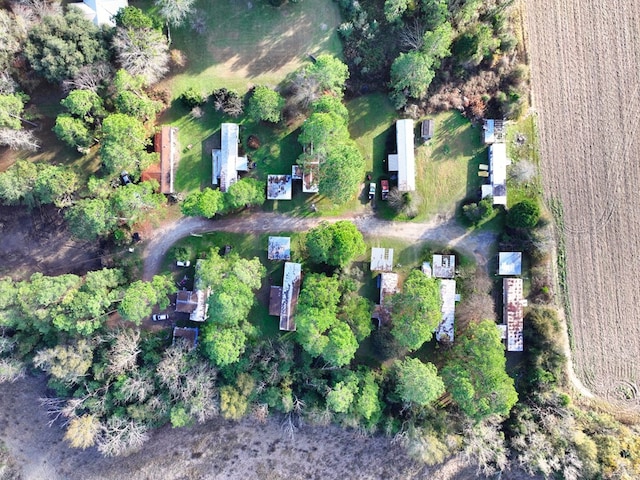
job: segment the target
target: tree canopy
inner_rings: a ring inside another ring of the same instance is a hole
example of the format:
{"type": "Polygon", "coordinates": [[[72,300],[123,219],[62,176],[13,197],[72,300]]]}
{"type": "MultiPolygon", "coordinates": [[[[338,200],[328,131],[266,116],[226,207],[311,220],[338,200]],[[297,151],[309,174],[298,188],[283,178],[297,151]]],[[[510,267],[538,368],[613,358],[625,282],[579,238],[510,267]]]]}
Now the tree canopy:
{"type": "Polygon", "coordinates": [[[409,403],[413,403],[420,406],[425,406],[430,404],[442,395],[445,391],[444,383],[438,374],[435,366],[431,363],[424,363],[416,358],[406,358],[405,360],[396,362],[396,369],[397,383],[396,390],[398,394],[403,401],[409,403]]]}
{"type": "Polygon", "coordinates": [[[146,147],[148,143],[146,132],[142,123],[136,118],[120,113],[115,113],[105,118],[102,127],[103,137],[100,148],[100,152],[103,163],[108,173],[114,175],[119,175],[122,171],[126,171],[137,179],[141,171],[150,165],[154,156],[146,152],[146,147]]]}
{"type": "Polygon", "coordinates": [[[471,323],[463,336],[458,336],[450,353],[450,357],[441,372],[445,384],[454,401],[465,414],[474,419],[479,420],[494,414],[506,417],[519,398],[514,387],[514,381],[506,372],[506,359],[504,353],[504,346],[494,321],[486,320],[479,323],[471,323]]]}
{"type": "Polygon", "coordinates": [[[356,256],[364,253],[366,247],[362,235],[353,223],[345,220],[336,222],[332,224],[325,222],[310,230],[307,234],[305,243],[310,260],[316,263],[323,263],[337,267],[342,267],[346,265],[356,256]]]}
{"type": "Polygon", "coordinates": [[[391,306],[392,326],[391,333],[401,346],[411,351],[416,350],[431,339],[434,331],[441,319],[440,315],[441,303],[438,280],[428,277],[418,270],[413,270],[405,281],[401,291],[389,297],[389,302],[391,306]]]}
{"type": "Polygon", "coordinates": [[[51,83],[55,83],[71,77],[78,73],[81,67],[108,59],[108,53],[102,32],[77,8],[70,7],[64,15],[54,15],[46,16],[31,28],[23,51],[33,70],[40,74],[51,83]]]}
{"type": "Polygon", "coordinates": [[[284,98],[277,92],[270,88],[265,86],[258,86],[254,88],[248,104],[247,113],[254,121],[266,121],[276,123],[280,121],[282,109],[284,108],[285,102],[284,98]]]}
{"type": "Polygon", "coordinates": [[[536,201],[529,199],[525,199],[520,202],[512,206],[508,211],[506,221],[508,226],[512,228],[517,228],[530,229],[534,227],[538,224],[540,217],[540,206],[536,201]]]}

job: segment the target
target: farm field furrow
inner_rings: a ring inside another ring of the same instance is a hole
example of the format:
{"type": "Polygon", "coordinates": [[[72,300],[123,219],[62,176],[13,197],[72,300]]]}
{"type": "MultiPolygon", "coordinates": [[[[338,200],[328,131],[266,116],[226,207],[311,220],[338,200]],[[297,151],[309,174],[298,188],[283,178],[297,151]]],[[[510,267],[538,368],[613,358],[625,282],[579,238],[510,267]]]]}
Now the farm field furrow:
{"type": "Polygon", "coordinates": [[[640,3],[617,0],[602,2],[591,0],[543,0],[525,3],[525,26],[533,89],[533,106],[539,114],[538,120],[545,196],[561,203],[564,214],[568,282],[575,369],[584,384],[596,394],[635,409],[640,406],[640,365],[636,360],[640,352],[640,305],[636,297],[640,275],[640,180],[638,130],[640,126],[640,3]]]}

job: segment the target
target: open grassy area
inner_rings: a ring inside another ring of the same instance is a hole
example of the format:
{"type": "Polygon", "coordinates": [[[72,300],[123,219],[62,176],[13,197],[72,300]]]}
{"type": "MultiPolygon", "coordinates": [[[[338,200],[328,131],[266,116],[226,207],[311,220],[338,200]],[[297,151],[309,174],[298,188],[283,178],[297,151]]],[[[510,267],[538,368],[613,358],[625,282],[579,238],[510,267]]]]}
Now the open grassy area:
{"type": "Polygon", "coordinates": [[[512,206],[526,198],[535,199],[542,199],[543,194],[542,189],[541,178],[539,172],[539,153],[537,143],[537,131],[534,116],[529,115],[514,123],[509,123],[507,129],[507,144],[508,156],[512,160],[512,164],[508,169],[508,206],[512,206]],[[521,181],[514,176],[515,170],[521,170],[516,166],[520,162],[527,162],[535,171],[535,175],[529,181],[521,181]]]}
{"type": "Polygon", "coordinates": [[[341,19],[337,7],[331,0],[304,1],[296,4],[290,3],[279,8],[272,7],[266,0],[255,0],[251,2],[240,2],[233,0],[199,0],[196,5],[197,12],[192,17],[202,19],[207,26],[202,34],[198,34],[188,26],[172,30],[172,48],[181,50],[188,58],[185,70],[169,80],[174,99],[191,86],[209,92],[215,88],[226,87],[244,93],[251,84],[278,85],[285,76],[298,68],[309,54],[328,53],[340,55],[341,45],[336,32],[341,19]]]}

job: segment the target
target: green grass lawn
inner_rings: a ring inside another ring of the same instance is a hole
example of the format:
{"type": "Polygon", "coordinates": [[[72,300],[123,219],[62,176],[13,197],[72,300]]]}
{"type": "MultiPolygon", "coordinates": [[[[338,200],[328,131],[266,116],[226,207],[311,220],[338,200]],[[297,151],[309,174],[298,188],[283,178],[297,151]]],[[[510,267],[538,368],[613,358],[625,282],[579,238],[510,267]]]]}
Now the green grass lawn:
{"type": "Polygon", "coordinates": [[[188,59],[184,71],[172,77],[170,83],[174,99],[191,86],[207,92],[222,87],[234,89],[243,94],[251,84],[277,85],[290,73],[298,68],[310,54],[326,53],[341,54],[341,46],[337,33],[340,17],[337,5],[330,0],[305,1],[276,8],[261,0],[250,2],[239,2],[235,0],[199,0],[196,5],[197,12],[193,16],[202,18],[206,24],[206,31],[202,34],[197,33],[187,26],[172,30],[172,48],[181,50],[188,59]]]}
{"type": "Polygon", "coordinates": [[[507,183],[508,199],[508,206],[512,206],[517,203],[527,198],[531,199],[542,200],[543,193],[539,168],[539,153],[537,143],[537,130],[534,116],[530,115],[514,123],[509,123],[507,129],[507,144],[508,156],[512,161],[512,165],[508,167],[508,179],[507,183]],[[528,181],[521,182],[516,180],[513,175],[514,170],[518,162],[527,162],[535,168],[535,176],[528,181]]]}

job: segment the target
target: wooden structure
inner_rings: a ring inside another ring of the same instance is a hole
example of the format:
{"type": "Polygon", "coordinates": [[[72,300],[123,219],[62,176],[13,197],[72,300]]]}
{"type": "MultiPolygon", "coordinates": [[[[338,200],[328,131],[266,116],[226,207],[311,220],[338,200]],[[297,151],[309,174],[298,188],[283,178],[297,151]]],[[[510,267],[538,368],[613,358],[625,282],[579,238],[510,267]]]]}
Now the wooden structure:
{"type": "Polygon", "coordinates": [[[146,181],[152,179],[156,180],[159,184],[160,192],[164,194],[171,194],[175,192],[174,185],[174,173],[177,168],[178,160],[177,128],[169,126],[162,126],[160,131],[154,135],[154,151],[159,154],[160,162],[152,165],[146,169],[141,174],[141,180],[146,181]]]}
{"type": "Polygon", "coordinates": [[[426,142],[431,139],[434,135],[435,125],[435,121],[432,119],[426,119],[421,122],[421,136],[422,140],[426,142]]]}
{"type": "Polygon", "coordinates": [[[197,345],[199,331],[198,328],[180,327],[175,326],[173,330],[172,341],[172,345],[176,343],[176,339],[183,339],[190,348],[195,348],[197,345]]]}
{"type": "Polygon", "coordinates": [[[506,331],[507,351],[511,352],[516,351],[523,351],[523,307],[527,306],[527,302],[523,295],[523,282],[521,278],[503,278],[503,320],[506,327],[506,331]]]}

